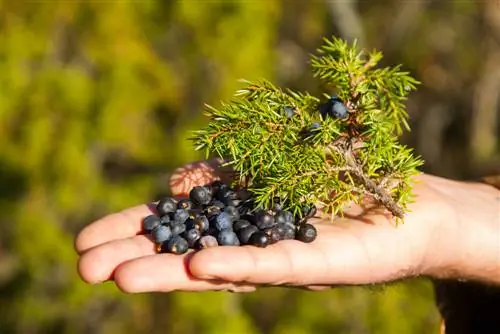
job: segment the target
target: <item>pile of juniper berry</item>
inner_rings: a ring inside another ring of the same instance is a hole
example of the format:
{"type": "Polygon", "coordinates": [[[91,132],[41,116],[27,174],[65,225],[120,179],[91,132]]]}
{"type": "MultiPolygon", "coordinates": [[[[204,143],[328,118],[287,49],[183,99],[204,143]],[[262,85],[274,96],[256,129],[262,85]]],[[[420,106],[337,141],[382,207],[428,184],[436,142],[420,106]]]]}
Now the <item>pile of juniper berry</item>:
{"type": "Polygon", "coordinates": [[[259,247],[265,247],[283,240],[293,239],[308,243],[314,241],[317,234],[316,227],[306,222],[316,214],[316,207],[312,205],[304,205],[301,213],[295,216],[290,212],[282,209],[283,204],[279,198],[274,198],[272,208],[265,209],[256,206],[251,193],[246,188],[234,189],[220,181],[215,181],[209,184],[192,188],[189,194],[189,198],[176,199],[169,197],[160,200],[156,207],[157,214],[148,215],[143,221],[143,229],[145,233],[150,235],[157,246],[157,253],[185,254],[189,249],[200,249],[218,246],[230,246],[251,245],[259,247]]]}

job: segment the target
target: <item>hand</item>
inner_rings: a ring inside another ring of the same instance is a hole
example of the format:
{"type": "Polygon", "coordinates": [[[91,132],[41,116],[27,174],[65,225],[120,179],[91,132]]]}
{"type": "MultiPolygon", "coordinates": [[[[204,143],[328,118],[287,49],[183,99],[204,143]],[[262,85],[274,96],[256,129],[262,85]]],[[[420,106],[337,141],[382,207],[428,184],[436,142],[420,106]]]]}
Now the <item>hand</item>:
{"type": "MultiPolygon", "coordinates": [[[[153,242],[146,236],[141,235],[141,219],[151,213],[152,205],[140,205],[105,217],[85,227],[76,238],[76,249],[81,256],[78,269],[83,280],[92,284],[112,279],[122,291],[130,293],[148,292],[224,290],[237,291],[252,291],[260,285],[282,285],[318,289],[328,288],[335,285],[354,285],[385,282],[422,275],[436,277],[476,279],[500,284],[499,243],[500,237],[498,191],[489,185],[458,182],[423,174],[417,177],[414,189],[417,196],[402,224],[396,227],[384,211],[374,206],[366,208],[352,206],[346,216],[331,223],[326,219],[315,218],[310,220],[318,229],[318,238],[309,244],[293,240],[282,241],[263,249],[250,246],[211,248],[182,255],[155,254],[153,242]]],[[[218,166],[218,160],[191,164],[177,170],[170,181],[173,194],[184,196],[193,186],[205,184],[225,175],[218,166]]]]}

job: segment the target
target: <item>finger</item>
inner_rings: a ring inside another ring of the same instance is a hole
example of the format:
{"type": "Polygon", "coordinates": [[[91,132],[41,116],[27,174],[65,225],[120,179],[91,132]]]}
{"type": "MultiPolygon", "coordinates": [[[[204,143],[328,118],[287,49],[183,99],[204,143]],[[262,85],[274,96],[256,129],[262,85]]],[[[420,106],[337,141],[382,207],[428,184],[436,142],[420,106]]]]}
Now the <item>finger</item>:
{"type": "Polygon", "coordinates": [[[107,242],[91,249],[80,257],[78,264],[78,271],[83,280],[89,283],[93,284],[105,281],[111,279],[116,268],[122,263],[129,260],[149,255],[155,254],[155,244],[146,236],[138,236],[134,237],[107,242]]]}
{"type": "Polygon", "coordinates": [[[94,284],[114,279],[117,285],[122,291],[130,293],[153,291],[171,291],[175,290],[190,291],[217,290],[225,290],[235,292],[249,292],[255,290],[255,286],[251,285],[213,280],[209,281],[196,279],[187,272],[186,262],[189,257],[189,253],[183,255],[161,254],[155,254],[155,246],[151,240],[145,236],[136,237],[109,242],[92,249],[81,257],[78,266],[79,273],[83,280],[89,283],[94,284]]]}
{"type": "Polygon", "coordinates": [[[248,246],[231,248],[223,247],[210,248],[194,255],[190,263],[190,271],[195,277],[207,279],[220,279],[237,282],[242,281],[259,284],[307,286],[312,285],[346,285],[376,283],[412,275],[416,263],[411,247],[407,246],[408,235],[398,235],[404,228],[397,229],[393,227],[350,221],[329,226],[317,225],[318,237],[314,242],[308,244],[293,240],[286,240],[264,248],[260,248],[248,246]]]}
{"type": "Polygon", "coordinates": [[[131,237],[140,234],[142,230],[142,221],[145,216],[156,213],[156,210],[153,203],[148,205],[143,204],[123,210],[119,212],[108,215],[83,228],[80,232],[75,240],[75,248],[78,253],[81,254],[90,249],[104,243],[131,237]]]}
{"type": "Polygon", "coordinates": [[[210,248],[194,254],[190,262],[190,272],[196,277],[208,279],[220,279],[237,282],[243,281],[255,284],[288,285],[310,285],[326,276],[326,266],[318,265],[318,261],[324,260],[317,249],[308,244],[293,240],[285,240],[265,248],[249,246],[237,247],[220,247],[210,248]]]}
{"type": "Polygon", "coordinates": [[[198,279],[192,276],[188,270],[188,264],[193,253],[189,253],[182,255],[162,254],[143,257],[126,262],[120,265],[115,272],[114,279],[118,287],[123,291],[127,293],[160,292],[183,291],[215,291],[248,292],[255,291],[256,287],[250,284],[235,282],[229,282],[221,280],[210,280],[198,279]]]}

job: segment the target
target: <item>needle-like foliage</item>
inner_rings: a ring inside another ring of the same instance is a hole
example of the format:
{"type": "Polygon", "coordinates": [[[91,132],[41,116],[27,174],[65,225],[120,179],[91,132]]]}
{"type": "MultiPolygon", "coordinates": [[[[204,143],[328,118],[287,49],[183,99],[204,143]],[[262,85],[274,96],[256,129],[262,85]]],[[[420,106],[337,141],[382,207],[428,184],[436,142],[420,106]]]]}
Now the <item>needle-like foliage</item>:
{"type": "Polygon", "coordinates": [[[411,178],[418,173],[423,161],[397,140],[404,128],[409,129],[404,101],[419,82],[412,78],[409,73],[400,71],[400,66],[382,68],[376,67],[383,55],[379,52],[358,51],[355,41],[352,45],[334,37],[318,49],[318,54],[310,56],[313,75],[336,89],[338,98],[344,103],[347,109],[346,118],[322,117],[320,110],[331,96],[317,97],[309,94],[280,88],[265,80],[253,82],[244,81],[246,87],[238,91],[230,101],[222,102],[219,107],[207,106],[208,125],[203,129],[196,131],[193,137],[197,150],[204,149],[208,158],[212,153],[226,160],[235,172],[234,182],[247,185],[262,207],[270,207],[278,197],[285,206],[296,214],[300,213],[304,205],[312,203],[319,205],[333,216],[341,213],[350,202],[360,203],[367,194],[386,207],[398,220],[402,219],[412,196],[411,178]]]}

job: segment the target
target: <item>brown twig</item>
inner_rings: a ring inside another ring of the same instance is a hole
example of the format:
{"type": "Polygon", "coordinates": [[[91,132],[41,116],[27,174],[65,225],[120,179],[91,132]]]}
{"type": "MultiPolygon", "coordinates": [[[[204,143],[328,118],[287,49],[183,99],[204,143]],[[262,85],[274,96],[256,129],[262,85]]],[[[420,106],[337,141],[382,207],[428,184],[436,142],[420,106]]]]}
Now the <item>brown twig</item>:
{"type": "Polygon", "coordinates": [[[358,163],[355,158],[351,147],[347,140],[341,142],[337,141],[337,143],[329,146],[329,149],[334,151],[342,155],[346,161],[347,164],[350,168],[349,172],[365,187],[367,191],[373,195],[375,199],[385,206],[393,215],[399,218],[404,218],[404,211],[393,199],[384,188],[377,184],[364,174],[362,167],[358,163]]]}

